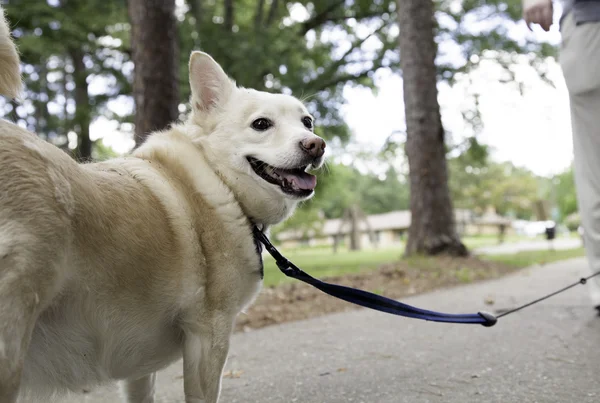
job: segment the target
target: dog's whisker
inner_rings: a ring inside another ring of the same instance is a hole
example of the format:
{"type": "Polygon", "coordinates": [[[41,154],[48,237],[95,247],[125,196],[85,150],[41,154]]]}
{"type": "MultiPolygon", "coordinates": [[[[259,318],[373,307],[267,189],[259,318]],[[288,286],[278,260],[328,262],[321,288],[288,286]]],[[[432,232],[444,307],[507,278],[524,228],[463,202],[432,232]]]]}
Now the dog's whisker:
{"type": "Polygon", "coordinates": [[[312,93],[314,94],[309,94],[305,96],[301,96],[300,99],[301,102],[306,102],[312,98],[316,97],[319,94],[317,93],[312,93]]]}

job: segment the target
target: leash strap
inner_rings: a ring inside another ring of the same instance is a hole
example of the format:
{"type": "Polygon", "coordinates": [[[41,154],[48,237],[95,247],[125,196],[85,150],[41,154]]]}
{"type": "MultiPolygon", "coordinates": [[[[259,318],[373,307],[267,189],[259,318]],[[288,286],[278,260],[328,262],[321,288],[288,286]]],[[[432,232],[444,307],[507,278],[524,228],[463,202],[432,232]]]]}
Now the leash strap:
{"type": "Polygon", "coordinates": [[[600,270],[588,276],[583,278],[578,281],[556,291],[546,295],[542,297],[520,306],[506,311],[497,316],[498,319],[502,317],[513,313],[545,300],[565,291],[578,285],[585,285],[589,279],[600,275],[600,270]]]}
{"type": "Polygon", "coordinates": [[[311,285],[327,294],[351,303],[390,314],[429,321],[464,324],[479,324],[489,328],[498,322],[495,316],[486,312],[480,312],[472,314],[451,314],[421,309],[410,305],[359,289],[324,282],[313,277],[303,271],[283,256],[271,243],[261,230],[254,226],[253,231],[255,238],[260,241],[275,260],[278,267],[286,276],[297,279],[311,285]]]}

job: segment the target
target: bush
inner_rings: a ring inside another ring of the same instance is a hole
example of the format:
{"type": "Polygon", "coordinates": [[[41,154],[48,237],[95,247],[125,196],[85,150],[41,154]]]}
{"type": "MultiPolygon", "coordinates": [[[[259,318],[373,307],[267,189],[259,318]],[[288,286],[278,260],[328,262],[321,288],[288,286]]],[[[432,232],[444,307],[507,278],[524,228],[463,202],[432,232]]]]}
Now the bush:
{"type": "Polygon", "coordinates": [[[576,231],[581,224],[581,219],[579,213],[574,213],[566,217],[564,223],[571,232],[576,231]]]}

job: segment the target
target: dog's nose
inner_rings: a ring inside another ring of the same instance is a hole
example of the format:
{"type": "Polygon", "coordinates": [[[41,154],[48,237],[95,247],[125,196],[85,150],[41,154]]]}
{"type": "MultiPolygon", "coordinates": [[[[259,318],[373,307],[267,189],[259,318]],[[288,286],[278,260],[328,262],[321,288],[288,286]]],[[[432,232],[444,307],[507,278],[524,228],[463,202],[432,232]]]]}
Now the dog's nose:
{"type": "Polygon", "coordinates": [[[319,137],[315,136],[313,137],[304,139],[300,143],[301,149],[314,158],[318,158],[323,156],[326,145],[325,141],[319,137]]]}

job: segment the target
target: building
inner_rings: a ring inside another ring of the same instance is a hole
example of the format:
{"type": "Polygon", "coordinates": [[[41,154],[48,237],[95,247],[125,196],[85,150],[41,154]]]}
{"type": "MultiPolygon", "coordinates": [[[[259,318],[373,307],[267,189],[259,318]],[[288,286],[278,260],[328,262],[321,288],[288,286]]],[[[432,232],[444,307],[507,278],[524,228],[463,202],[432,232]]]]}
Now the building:
{"type": "MultiPolygon", "coordinates": [[[[366,248],[378,247],[383,248],[392,247],[403,242],[411,222],[411,213],[407,210],[400,210],[386,213],[370,215],[367,218],[373,239],[365,222],[361,221],[359,225],[362,246],[366,248]]],[[[277,234],[277,241],[284,248],[296,248],[304,246],[333,246],[338,238],[339,244],[349,245],[350,224],[346,222],[341,228],[342,219],[330,219],[324,221],[320,229],[307,233],[300,231],[285,231],[277,234]]],[[[475,217],[471,211],[462,209],[456,209],[455,214],[457,229],[461,235],[498,234],[500,225],[505,225],[507,234],[510,230],[510,220],[498,215],[491,209],[480,217],[475,217]]]]}

